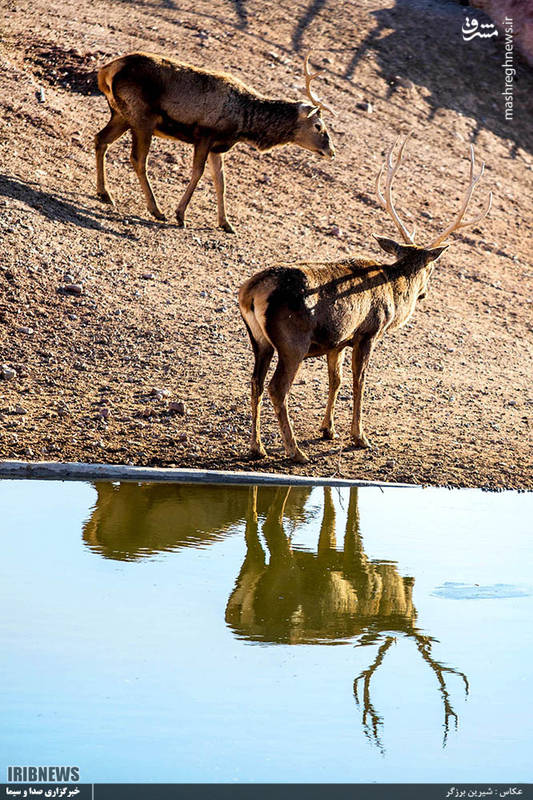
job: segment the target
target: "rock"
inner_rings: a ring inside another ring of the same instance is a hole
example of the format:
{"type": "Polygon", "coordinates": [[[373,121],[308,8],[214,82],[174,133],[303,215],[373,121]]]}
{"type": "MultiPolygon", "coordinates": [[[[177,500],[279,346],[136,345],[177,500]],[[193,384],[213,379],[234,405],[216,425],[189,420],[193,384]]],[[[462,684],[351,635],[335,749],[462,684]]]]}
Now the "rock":
{"type": "Polygon", "coordinates": [[[177,414],[183,416],[186,414],[186,404],[182,401],[173,401],[169,403],[168,410],[172,413],[177,414]]]}
{"type": "Polygon", "coordinates": [[[373,112],[373,108],[372,104],[368,101],[363,101],[358,103],[357,104],[357,108],[361,110],[368,112],[366,113],[371,113],[373,112]]]}
{"type": "Polygon", "coordinates": [[[33,328],[24,326],[17,329],[21,333],[29,335],[32,335],[34,331],[33,328]]]}
{"type": "Polygon", "coordinates": [[[100,409],[98,413],[101,418],[104,419],[108,419],[110,416],[110,409],[105,406],[100,409]]]}
{"type": "Polygon", "coordinates": [[[145,280],[154,280],[155,276],[153,273],[150,273],[146,272],[148,273],[143,273],[141,274],[141,278],[145,280]]]}
{"type": "Polygon", "coordinates": [[[150,395],[153,397],[157,400],[161,400],[165,397],[169,397],[170,395],[170,391],[166,389],[152,388],[150,395]]]}
{"type": "Polygon", "coordinates": [[[394,78],[394,83],[403,87],[410,90],[414,88],[414,84],[410,79],[397,75],[394,78]]]}
{"type": "Polygon", "coordinates": [[[70,295],[80,296],[83,292],[83,285],[76,283],[66,283],[61,287],[61,291],[66,294],[72,294],[70,295]]]}
{"type": "Polygon", "coordinates": [[[332,236],[339,238],[343,237],[342,236],[342,232],[338,225],[337,227],[335,224],[331,226],[327,232],[327,235],[332,236]]]}
{"type": "Polygon", "coordinates": [[[27,409],[20,405],[20,404],[16,404],[13,410],[13,413],[21,415],[25,415],[28,413],[27,409]]]}
{"type": "Polygon", "coordinates": [[[17,374],[15,370],[6,365],[2,365],[0,369],[0,374],[4,380],[8,381],[16,378],[17,374]]]}

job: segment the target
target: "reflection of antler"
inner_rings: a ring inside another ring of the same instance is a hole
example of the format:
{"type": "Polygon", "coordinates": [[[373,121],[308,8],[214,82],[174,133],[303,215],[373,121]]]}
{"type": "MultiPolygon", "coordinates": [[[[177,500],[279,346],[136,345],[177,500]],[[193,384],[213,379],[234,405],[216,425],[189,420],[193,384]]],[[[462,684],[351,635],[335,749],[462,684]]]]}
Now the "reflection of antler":
{"type": "Polygon", "coordinates": [[[358,707],[360,704],[357,689],[358,681],[364,677],[363,699],[364,705],[362,722],[364,731],[368,739],[377,745],[383,755],[384,749],[381,742],[379,734],[379,726],[382,725],[382,718],[378,715],[373,706],[370,699],[370,681],[372,676],[381,664],[387,651],[395,640],[394,637],[388,636],[385,641],[380,647],[373,663],[368,669],[363,671],[355,679],[353,685],[354,698],[358,707]],[[371,724],[367,721],[370,716],[371,724]]]}
{"type": "Polygon", "coordinates": [[[443,701],[445,718],[444,725],[443,747],[446,746],[449,729],[449,724],[450,718],[454,718],[454,725],[456,730],[458,725],[458,718],[451,704],[449,694],[444,677],[444,673],[450,673],[460,676],[463,680],[465,687],[465,695],[468,696],[469,690],[469,684],[466,675],[460,671],[451,667],[447,667],[434,659],[431,654],[431,649],[432,645],[435,640],[430,637],[414,633],[413,636],[416,642],[417,647],[423,658],[433,671],[437,679],[441,696],[443,701]]]}

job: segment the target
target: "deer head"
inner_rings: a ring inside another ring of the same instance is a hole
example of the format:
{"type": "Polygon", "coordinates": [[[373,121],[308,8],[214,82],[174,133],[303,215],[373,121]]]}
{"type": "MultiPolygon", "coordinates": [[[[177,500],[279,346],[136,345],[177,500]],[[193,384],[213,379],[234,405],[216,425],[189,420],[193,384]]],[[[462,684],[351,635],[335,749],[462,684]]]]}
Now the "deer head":
{"type": "Polygon", "coordinates": [[[484,173],[484,163],[482,163],[478,176],[474,175],[476,166],[473,145],[470,146],[470,171],[469,184],[466,191],[463,203],[452,223],[446,228],[444,232],[424,247],[417,246],[414,241],[415,227],[410,232],[396,210],[394,205],[392,193],[392,184],[404,157],[404,151],[410,132],[404,139],[400,146],[396,160],[393,160],[393,152],[399,140],[399,137],[389,150],[376,179],[376,191],[379,202],[391,217],[403,240],[403,245],[393,240],[380,237],[375,237],[382,249],[398,258],[400,258],[413,252],[413,248],[428,254],[428,261],[434,261],[450,245],[445,243],[447,238],[456,230],[475,225],[485,218],[491,209],[492,201],[492,192],[490,192],[485,210],[472,220],[462,221],[476,187],[484,173]],[[385,167],[387,171],[384,194],[381,190],[381,181],[385,167]]]}
{"type": "Polygon", "coordinates": [[[324,71],[311,72],[309,65],[310,52],[305,56],[304,69],[306,94],[311,103],[300,103],[298,127],[295,143],[324,157],[334,158],[335,151],[330,139],[328,131],[322,118],[322,110],[336,115],[333,109],[320,101],[311,89],[311,82],[324,71]]]}

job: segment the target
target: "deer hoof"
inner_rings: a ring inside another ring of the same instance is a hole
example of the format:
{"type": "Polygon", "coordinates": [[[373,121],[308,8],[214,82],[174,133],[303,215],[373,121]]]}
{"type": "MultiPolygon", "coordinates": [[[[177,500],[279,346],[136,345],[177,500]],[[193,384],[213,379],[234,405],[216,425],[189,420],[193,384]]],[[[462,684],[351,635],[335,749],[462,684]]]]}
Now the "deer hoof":
{"type": "Polygon", "coordinates": [[[106,190],[105,192],[98,192],[97,196],[100,201],[107,204],[114,206],[115,204],[113,199],[106,190]]]}
{"type": "Polygon", "coordinates": [[[232,233],[234,234],[236,232],[234,228],[229,221],[225,221],[219,224],[219,227],[223,230],[228,233],[232,233]]]}
{"type": "Polygon", "coordinates": [[[308,456],[301,450],[298,447],[292,455],[291,460],[295,463],[304,464],[309,462],[308,456]]]}
{"type": "Polygon", "coordinates": [[[336,433],[334,428],[329,428],[325,427],[320,429],[323,438],[327,440],[333,440],[337,438],[338,438],[338,434],[336,433]]]}
{"type": "Polygon", "coordinates": [[[176,212],[176,218],[178,227],[184,228],[185,227],[185,223],[184,216],[178,209],[176,212]]]}
{"type": "Polygon", "coordinates": [[[158,209],[153,209],[155,210],[150,210],[150,212],[157,220],[162,221],[166,221],[166,216],[158,209]]]}
{"type": "Polygon", "coordinates": [[[267,457],[267,452],[262,445],[258,447],[252,447],[249,454],[250,458],[256,460],[262,459],[267,457]]]}
{"type": "Polygon", "coordinates": [[[370,442],[364,434],[360,436],[352,436],[352,443],[353,447],[363,449],[372,447],[371,446],[370,442]]]}

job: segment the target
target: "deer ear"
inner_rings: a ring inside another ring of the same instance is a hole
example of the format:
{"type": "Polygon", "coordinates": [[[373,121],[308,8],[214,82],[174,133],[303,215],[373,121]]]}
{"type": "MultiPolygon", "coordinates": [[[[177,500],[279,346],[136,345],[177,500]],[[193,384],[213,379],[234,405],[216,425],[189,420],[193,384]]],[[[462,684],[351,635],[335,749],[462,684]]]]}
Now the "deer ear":
{"type": "Polygon", "coordinates": [[[402,246],[395,242],[394,240],[378,236],[373,234],[380,247],[386,252],[392,255],[396,256],[400,256],[402,246]]]}
{"type": "Polygon", "coordinates": [[[429,252],[431,256],[431,261],[433,261],[437,260],[444,251],[448,249],[449,245],[450,244],[448,244],[441,247],[431,249],[429,252]]]}
{"type": "Polygon", "coordinates": [[[308,118],[312,116],[319,110],[317,107],[313,106],[309,103],[304,102],[300,102],[298,109],[300,119],[304,118],[308,118]]]}

